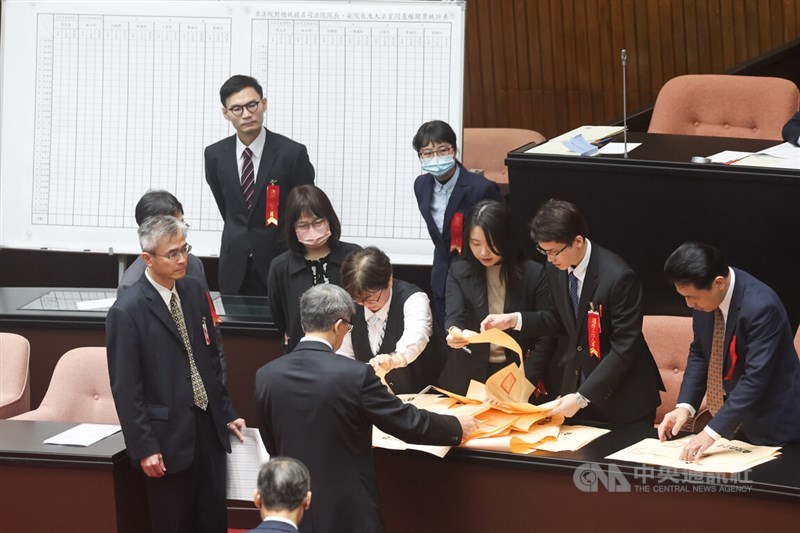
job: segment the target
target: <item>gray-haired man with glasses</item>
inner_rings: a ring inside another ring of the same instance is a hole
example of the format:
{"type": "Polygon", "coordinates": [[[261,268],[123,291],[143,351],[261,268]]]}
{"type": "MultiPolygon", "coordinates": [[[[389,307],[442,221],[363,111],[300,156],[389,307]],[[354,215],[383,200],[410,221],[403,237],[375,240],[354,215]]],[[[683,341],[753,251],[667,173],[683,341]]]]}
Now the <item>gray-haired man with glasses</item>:
{"type": "Polygon", "coordinates": [[[206,177],[224,222],[219,265],[219,285],[221,293],[263,296],[267,294],[267,280],[270,264],[275,257],[287,249],[283,228],[286,199],[294,186],[314,183],[314,171],[305,146],[264,127],[264,115],[268,104],[261,86],[252,76],[236,75],[225,81],[220,90],[223,117],[236,129],[236,134],[207,147],[205,151],[205,167],[206,177]]]}

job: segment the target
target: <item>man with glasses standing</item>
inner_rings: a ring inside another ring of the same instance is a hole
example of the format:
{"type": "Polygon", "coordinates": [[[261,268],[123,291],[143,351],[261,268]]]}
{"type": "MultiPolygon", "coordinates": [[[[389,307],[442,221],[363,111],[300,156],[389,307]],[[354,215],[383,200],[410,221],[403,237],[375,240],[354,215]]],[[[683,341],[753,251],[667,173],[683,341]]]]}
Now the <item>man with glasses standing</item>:
{"type": "Polygon", "coordinates": [[[314,171],[305,146],[267,129],[263,125],[267,102],[261,86],[253,77],[236,75],[226,81],[220,89],[223,116],[235,127],[236,134],[205,148],[205,165],[206,179],[211,189],[224,222],[219,261],[219,285],[221,293],[263,296],[267,295],[267,279],[272,259],[287,249],[283,227],[286,199],[294,186],[314,183],[314,171]]]}
{"type": "Polygon", "coordinates": [[[237,416],[222,380],[213,317],[205,291],[197,279],[186,277],[187,259],[192,247],[186,243],[186,225],[174,216],[154,216],[146,219],[139,229],[141,256],[147,267],[143,276],[120,296],[108,312],[106,324],[107,351],[111,388],[129,456],[133,464],[144,472],[152,528],[154,532],[196,532],[223,533],[227,532],[226,491],[226,452],[230,452],[229,431],[241,439],[245,423],[237,416]]]}
{"type": "MultiPolygon", "coordinates": [[[[550,309],[534,312],[527,311],[488,315],[481,324],[481,330],[493,328],[523,330],[534,335],[560,335],[562,354],[557,364],[563,370],[559,400],[552,413],[589,422],[597,421],[614,425],[638,425],[652,428],[663,384],[655,362],[642,334],[642,293],[639,278],[623,259],[588,239],[588,226],[576,206],[566,201],[549,200],[538,210],[531,223],[531,235],[539,252],[547,258],[546,274],[553,304],[550,309]]],[[[530,361],[541,372],[545,372],[550,361],[530,361]]]]}
{"type": "Polygon", "coordinates": [[[480,175],[467,171],[456,158],[457,150],[456,135],[451,126],[439,119],[422,124],[412,142],[420,161],[423,174],[415,178],[414,189],[420,212],[425,221],[434,246],[431,280],[434,313],[439,329],[443,333],[445,312],[445,285],[451,261],[460,254],[464,246],[463,225],[465,213],[480,200],[492,200],[503,201],[497,184],[480,175]]]}

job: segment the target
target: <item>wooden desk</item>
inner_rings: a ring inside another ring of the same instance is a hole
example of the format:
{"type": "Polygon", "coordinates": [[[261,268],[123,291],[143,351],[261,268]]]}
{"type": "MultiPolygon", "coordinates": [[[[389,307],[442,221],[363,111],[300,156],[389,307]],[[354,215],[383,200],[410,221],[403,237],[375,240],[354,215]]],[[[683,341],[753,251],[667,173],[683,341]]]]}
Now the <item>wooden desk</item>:
{"type": "Polygon", "coordinates": [[[723,250],[730,264],[747,271],[771,286],[782,299],[794,328],[800,323],[800,291],[795,266],[800,264],[800,248],[797,233],[800,204],[800,173],[792,170],[691,163],[691,156],[708,156],[725,150],[758,151],[779,143],[774,141],[709,137],[630,133],[627,140],[644,143],[631,152],[627,160],[619,156],[579,157],[525,154],[526,146],[511,152],[506,160],[509,170],[512,210],[521,241],[532,258],[542,261],[529,238],[528,224],[540,205],[551,197],[575,202],[587,218],[589,237],[623,257],[640,276],[644,290],[645,314],[689,315],[684,302],[663,278],[663,265],[670,253],[684,241],[694,240],[706,242],[723,250]]]}
{"type": "Polygon", "coordinates": [[[145,533],[150,531],[143,476],[133,469],[127,456],[122,434],[118,433],[88,447],[44,445],[44,440],[76,425],[70,423],[0,420],[0,525],[0,529],[7,533],[48,531],[145,533]]]}

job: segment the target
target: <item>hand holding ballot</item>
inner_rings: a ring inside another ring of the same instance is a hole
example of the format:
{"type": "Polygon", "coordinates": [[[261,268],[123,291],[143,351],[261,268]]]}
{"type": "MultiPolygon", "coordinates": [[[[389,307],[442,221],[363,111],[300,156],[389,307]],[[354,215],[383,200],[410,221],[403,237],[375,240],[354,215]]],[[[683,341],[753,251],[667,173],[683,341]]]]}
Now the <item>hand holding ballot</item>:
{"type": "Polygon", "coordinates": [[[368,363],[372,366],[376,373],[381,369],[384,373],[384,374],[396,368],[406,367],[407,363],[405,358],[402,354],[394,353],[388,354],[379,354],[370,359],[368,363]]]}
{"type": "Polygon", "coordinates": [[[468,338],[479,334],[478,333],[467,329],[462,330],[457,327],[451,327],[446,338],[447,345],[454,349],[461,349],[466,347],[470,342],[468,338]]]}

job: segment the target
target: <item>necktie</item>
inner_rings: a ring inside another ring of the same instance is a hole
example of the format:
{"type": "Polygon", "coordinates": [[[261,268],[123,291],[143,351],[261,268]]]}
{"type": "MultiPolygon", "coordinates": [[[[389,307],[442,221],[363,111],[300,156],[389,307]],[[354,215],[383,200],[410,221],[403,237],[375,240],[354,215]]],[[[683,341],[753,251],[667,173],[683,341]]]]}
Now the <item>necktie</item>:
{"type": "Polygon", "coordinates": [[[574,315],[577,322],[578,314],[579,299],[578,294],[578,281],[573,271],[569,273],[569,295],[572,303],[574,315]]]}
{"type": "Polygon", "coordinates": [[[173,293],[170,300],[170,311],[173,319],[177,327],[189,359],[191,381],[192,385],[194,402],[197,406],[204,410],[208,407],[208,397],[203,382],[197,369],[183,315],[179,305],[175,294],[173,293]]]}
{"type": "Polygon", "coordinates": [[[369,336],[368,334],[371,349],[373,354],[377,355],[383,339],[385,331],[386,322],[377,315],[373,315],[369,320],[369,336]]]}
{"type": "Polygon", "coordinates": [[[706,392],[707,404],[710,412],[715,415],[722,406],[724,393],[722,373],[723,367],[723,353],[725,330],[725,321],[721,311],[718,307],[714,312],[714,323],[711,353],[707,375],[707,383],[706,392]]]}
{"type": "Polygon", "coordinates": [[[252,159],[253,153],[248,146],[246,147],[242,155],[243,162],[242,165],[242,178],[241,182],[243,197],[247,206],[248,210],[252,210],[253,204],[254,182],[254,167],[252,159]]]}

